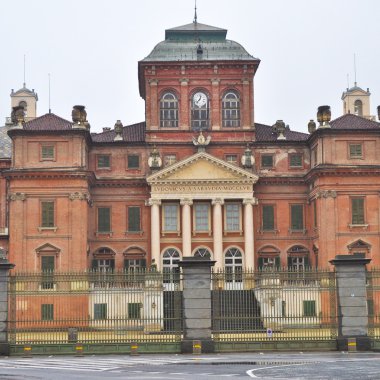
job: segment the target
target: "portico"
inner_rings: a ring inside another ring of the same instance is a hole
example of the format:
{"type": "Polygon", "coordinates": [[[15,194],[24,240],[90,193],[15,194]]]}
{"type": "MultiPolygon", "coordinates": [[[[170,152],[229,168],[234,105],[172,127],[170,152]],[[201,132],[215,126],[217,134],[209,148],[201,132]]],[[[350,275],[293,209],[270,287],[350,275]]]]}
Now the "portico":
{"type": "Polygon", "coordinates": [[[192,251],[195,245],[210,247],[212,257],[216,262],[216,268],[224,268],[225,252],[228,247],[236,247],[242,252],[243,266],[247,268],[254,266],[254,245],[253,206],[258,202],[253,196],[253,186],[257,181],[258,177],[251,172],[217,158],[205,152],[199,152],[186,159],[159,171],[148,177],[147,181],[151,188],[151,197],[147,204],[151,206],[151,254],[160,269],[162,265],[162,255],[166,247],[172,247],[167,238],[171,236],[182,257],[192,256],[192,251]]]}

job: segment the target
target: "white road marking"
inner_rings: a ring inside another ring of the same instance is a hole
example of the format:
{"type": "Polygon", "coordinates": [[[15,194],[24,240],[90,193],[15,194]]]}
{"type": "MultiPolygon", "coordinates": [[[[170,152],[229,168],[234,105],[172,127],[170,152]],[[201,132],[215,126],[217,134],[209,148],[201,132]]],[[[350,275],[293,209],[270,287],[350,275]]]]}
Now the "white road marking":
{"type": "Polygon", "coordinates": [[[249,369],[251,370],[246,371],[247,375],[251,377],[252,378],[257,378],[257,376],[252,373],[254,372],[267,369],[279,368],[293,366],[299,366],[307,364],[311,364],[309,363],[295,363],[295,364],[277,365],[276,366],[264,367],[253,369],[249,369]]]}

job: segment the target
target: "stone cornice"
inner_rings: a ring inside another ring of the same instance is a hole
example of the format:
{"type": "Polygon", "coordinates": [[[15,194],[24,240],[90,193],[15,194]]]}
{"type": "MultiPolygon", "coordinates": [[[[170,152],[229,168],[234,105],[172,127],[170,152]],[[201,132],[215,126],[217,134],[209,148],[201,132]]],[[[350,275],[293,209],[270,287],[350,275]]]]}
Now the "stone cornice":
{"type": "Polygon", "coordinates": [[[8,179],[48,179],[71,178],[76,178],[91,179],[92,175],[92,172],[86,171],[65,169],[61,170],[31,169],[11,169],[4,172],[4,177],[8,179]]]}
{"type": "Polygon", "coordinates": [[[309,181],[315,179],[316,177],[329,176],[367,176],[380,175],[380,165],[351,166],[333,165],[321,165],[311,169],[305,176],[305,181],[309,181]]]}

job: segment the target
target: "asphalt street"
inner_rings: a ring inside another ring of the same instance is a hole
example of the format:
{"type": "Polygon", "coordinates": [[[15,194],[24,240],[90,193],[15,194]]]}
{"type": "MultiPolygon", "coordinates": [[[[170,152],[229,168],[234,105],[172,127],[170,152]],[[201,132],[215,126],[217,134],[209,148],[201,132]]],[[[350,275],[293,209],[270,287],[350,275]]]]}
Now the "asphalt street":
{"type": "Polygon", "coordinates": [[[380,379],[380,353],[365,353],[326,352],[322,353],[250,353],[199,355],[141,355],[137,356],[121,355],[96,355],[79,357],[67,356],[37,356],[29,358],[13,357],[0,357],[0,380],[14,380],[25,379],[32,380],[47,379],[51,380],[86,379],[133,379],[140,380],[151,379],[156,380],[163,379],[167,380],[240,379],[334,379],[354,380],[380,379]]]}

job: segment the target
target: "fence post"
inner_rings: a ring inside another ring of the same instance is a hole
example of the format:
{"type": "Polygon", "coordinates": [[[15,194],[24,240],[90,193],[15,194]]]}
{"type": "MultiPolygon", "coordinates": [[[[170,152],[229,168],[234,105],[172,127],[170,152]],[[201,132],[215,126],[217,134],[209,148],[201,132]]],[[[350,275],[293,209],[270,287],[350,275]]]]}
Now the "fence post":
{"type": "Polygon", "coordinates": [[[9,270],[13,268],[15,265],[8,262],[5,256],[1,256],[0,259],[0,355],[9,355],[9,351],[8,332],[8,286],[9,270]]]}
{"type": "Polygon", "coordinates": [[[338,350],[346,350],[352,351],[356,349],[362,351],[371,349],[371,343],[368,334],[368,312],[367,301],[366,278],[366,265],[372,260],[364,257],[364,254],[355,254],[353,255],[337,255],[330,263],[335,266],[337,286],[338,318],[338,338],[337,340],[338,350]]]}
{"type": "Polygon", "coordinates": [[[198,343],[203,353],[210,352],[214,352],[214,345],[211,334],[212,334],[211,295],[211,268],[216,262],[200,257],[185,257],[178,263],[183,270],[183,320],[184,338],[181,344],[181,349],[182,353],[193,353],[193,341],[199,341],[198,343]]]}

